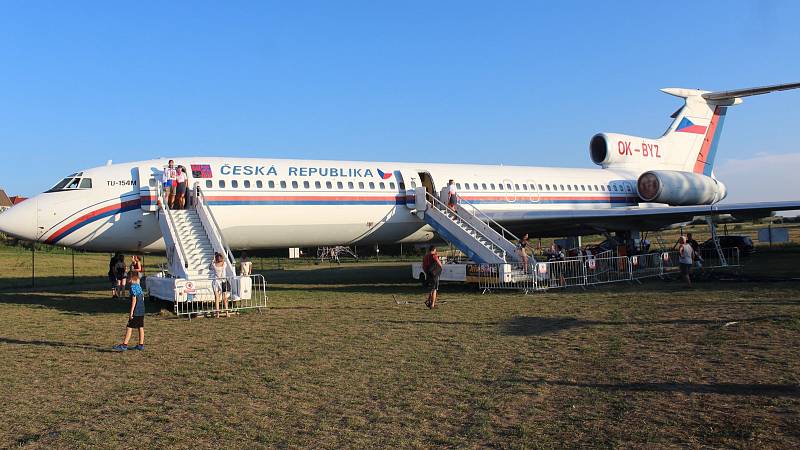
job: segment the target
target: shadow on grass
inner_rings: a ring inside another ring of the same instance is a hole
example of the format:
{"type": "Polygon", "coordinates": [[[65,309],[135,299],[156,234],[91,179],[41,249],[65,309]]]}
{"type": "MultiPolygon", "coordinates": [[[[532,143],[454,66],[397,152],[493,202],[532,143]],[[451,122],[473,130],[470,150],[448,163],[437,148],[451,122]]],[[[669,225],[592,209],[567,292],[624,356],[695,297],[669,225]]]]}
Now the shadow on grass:
{"type": "MultiPolygon", "coordinates": [[[[130,302],[126,299],[96,298],[89,298],[78,295],[67,295],[63,292],[39,292],[35,293],[23,291],[8,293],[4,292],[0,293],[0,304],[33,305],[55,309],[66,313],[81,314],[115,313],[124,313],[130,310],[130,302]]],[[[163,306],[161,302],[146,300],[146,308],[148,312],[158,312],[163,306]]]]}
{"type": "Polygon", "coordinates": [[[0,344],[23,345],[30,345],[51,347],[60,348],[71,348],[92,350],[103,353],[113,353],[114,351],[110,349],[88,344],[69,343],[54,341],[32,340],[23,340],[0,337],[0,344]]]}
{"type": "Polygon", "coordinates": [[[581,320],[571,317],[541,317],[517,316],[501,324],[503,333],[514,336],[533,336],[551,333],[555,333],[574,328],[598,326],[679,325],[716,325],[721,326],[727,322],[749,323],[756,322],[792,320],[792,317],[784,315],[772,315],[747,318],[711,319],[676,319],[654,320],[610,321],[581,320]]]}
{"type": "Polygon", "coordinates": [[[584,383],[565,381],[540,381],[541,384],[597,389],[607,391],[644,392],[677,392],[687,394],[708,394],[731,395],[763,396],[772,397],[800,397],[800,386],[788,384],[763,384],[741,383],[715,383],[711,384],[691,383],[622,383],[618,384],[604,383],[584,383]]]}
{"type": "Polygon", "coordinates": [[[34,286],[30,277],[4,278],[0,278],[0,292],[12,290],[32,289],[60,287],[96,288],[109,286],[109,282],[106,278],[97,276],[77,276],[74,278],[70,275],[66,276],[37,276],[35,280],[34,286]]]}

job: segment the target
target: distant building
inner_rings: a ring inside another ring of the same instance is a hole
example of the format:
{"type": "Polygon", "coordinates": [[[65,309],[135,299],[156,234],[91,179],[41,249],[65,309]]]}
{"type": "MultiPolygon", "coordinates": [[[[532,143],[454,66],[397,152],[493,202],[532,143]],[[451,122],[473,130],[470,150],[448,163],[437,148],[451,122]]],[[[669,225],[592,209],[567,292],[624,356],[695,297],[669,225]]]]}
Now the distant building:
{"type": "Polygon", "coordinates": [[[0,189],[0,212],[2,212],[14,205],[12,201],[7,195],[4,190],[0,189]]]}

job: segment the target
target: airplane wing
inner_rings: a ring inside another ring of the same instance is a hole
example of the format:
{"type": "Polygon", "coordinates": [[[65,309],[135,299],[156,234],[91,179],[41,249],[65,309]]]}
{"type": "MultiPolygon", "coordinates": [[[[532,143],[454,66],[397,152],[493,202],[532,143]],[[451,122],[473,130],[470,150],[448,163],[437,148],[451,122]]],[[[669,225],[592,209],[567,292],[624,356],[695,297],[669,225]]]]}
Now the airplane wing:
{"type": "Polygon", "coordinates": [[[516,234],[529,233],[540,236],[563,236],[573,234],[583,234],[596,233],[606,230],[629,230],[652,231],[666,228],[672,225],[692,221],[694,217],[701,216],[730,214],[740,220],[750,220],[770,216],[774,211],[800,210],[800,201],[786,201],[784,202],[762,202],[706,205],[696,206],[648,206],[624,207],[601,210],[550,210],[494,212],[488,215],[496,221],[516,234]]]}

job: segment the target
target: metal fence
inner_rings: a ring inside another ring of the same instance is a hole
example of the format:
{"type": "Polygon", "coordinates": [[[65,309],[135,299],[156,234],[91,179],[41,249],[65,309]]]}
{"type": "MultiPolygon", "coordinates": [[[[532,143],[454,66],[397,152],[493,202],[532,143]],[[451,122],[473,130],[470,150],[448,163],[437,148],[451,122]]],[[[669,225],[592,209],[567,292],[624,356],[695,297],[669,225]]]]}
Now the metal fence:
{"type": "Polygon", "coordinates": [[[214,316],[234,314],[247,310],[260,310],[267,307],[268,298],[266,280],[262,274],[252,274],[248,276],[227,277],[224,281],[220,279],[214,280],[206,278],[200,279],[178,279],[175,286],[176,296],[174,303],[174,311],[177,316],[190,318],[201,316],[214,316]],[[229,295],[227,305],[223,298],[226,288],[229,295]],[[222,287],[222,283],[227,283],[227,288],[222,287]]]}
{"type": "MultiPolygon", "coordinates": [[[[536,262],[529,267],[518,264],[506,264],[488,265],[481,273],[478,284],[485,293],[495,289],[512,289],[526,292],[541,291],[557,288],[584,287],[619,282],[637,282],[643,279],[661,276],[679,270],[678,252],[668,252],[643,254],[628,257],[622,256],[600,258],[594,257],[584,257],[561,261],[536,262]]],[[[737,248],[722,249],[725,261],[721,261],[719,257],[714,257],[716,250],[706,258],[702,256],[696,267],[706,269],[740,267],[739,252],[737,248]]]]}

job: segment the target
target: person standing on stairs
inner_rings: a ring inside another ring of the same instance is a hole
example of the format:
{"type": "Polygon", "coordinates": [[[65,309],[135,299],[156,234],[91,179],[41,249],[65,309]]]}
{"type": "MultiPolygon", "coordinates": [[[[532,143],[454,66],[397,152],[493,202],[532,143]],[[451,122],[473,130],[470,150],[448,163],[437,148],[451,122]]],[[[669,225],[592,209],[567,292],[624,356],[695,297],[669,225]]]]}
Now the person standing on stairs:
{"type": "Polygon", "coordinates": [[[169,159],[168,165],[163,172],[164,200],[168,208],[172,208],[174,204],[176,189],[176,184],[177,172],[174,166],[174,161],[169,159]]]}
{"type": "Polygon", "coordinates": [[[214,277],[212,284],[213,285],[215,300],[215,317],[219,317],[220,305],[220,298],[222,298],[223,306],[227,317],[229,316],[228,305],[228,299],[230,292],[230,286],[225,276],[226,270],[226,263],[222,254],[215,252],[214,260],[211,265],[211,270],[214,277]]]}
{"type": "Polygon", "coordinates": [[[453,179],[450,179],[448,183],[447,190],[447,198],[448,206],[451,210],[455,211],[457,202],[457,193],[455,184],[453,179]]]}
{"type": "Polygon", "coordinates": [[[185,209],[186,199],[187,177],[186,169],[182,166],[178,166],[177,170],[176,179],[177,186],[175,206],[176,209],[185,209]]]}

